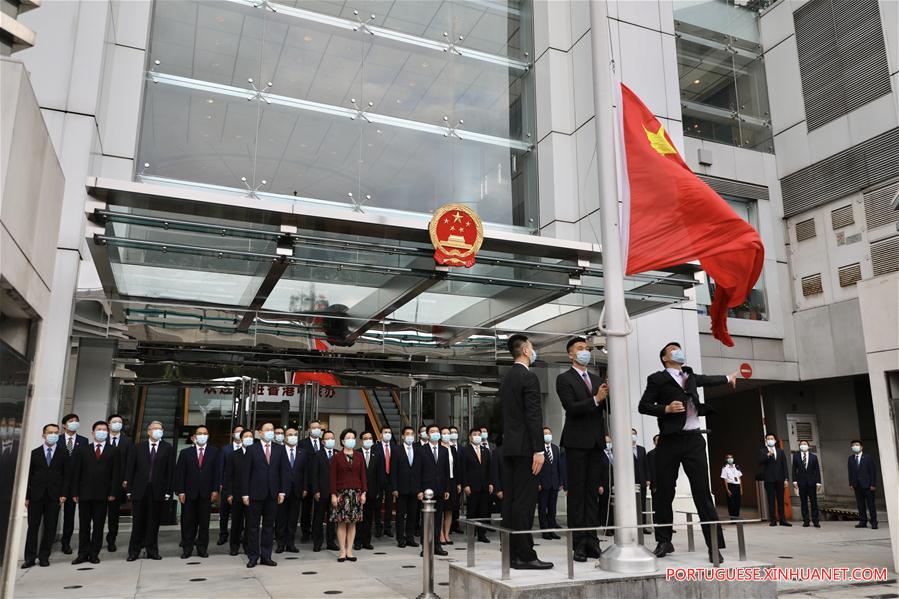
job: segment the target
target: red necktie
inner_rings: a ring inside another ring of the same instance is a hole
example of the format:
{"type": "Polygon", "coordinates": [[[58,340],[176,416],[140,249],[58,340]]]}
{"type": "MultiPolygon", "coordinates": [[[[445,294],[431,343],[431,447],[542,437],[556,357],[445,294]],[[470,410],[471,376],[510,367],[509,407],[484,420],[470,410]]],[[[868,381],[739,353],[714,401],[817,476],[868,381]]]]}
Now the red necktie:
{"type": "Polygon", "coordinates": [[[385,450],[386,470],[386,474],[390,475],[390,454],[389,443],[388,443],[384,445],[385,450]]]}
{"type": "Polygon", "coordinates": [[[270,463],[270,445],[266,443],[265,448],[265,452],[266,460],[267,464],[270,463]]]}
{"type": "Polygon", "coordinates": [[[101,444],[96,444],[95,456],[98,461],[101,457],[101,444]]]}
{"type": "Polygon", "coordinates": [[[201,469],[203,465],[204,453],[204,448],[200,447],[199,450],[199,456],[198,460],[199,464],[199,466],[201,469]]]}

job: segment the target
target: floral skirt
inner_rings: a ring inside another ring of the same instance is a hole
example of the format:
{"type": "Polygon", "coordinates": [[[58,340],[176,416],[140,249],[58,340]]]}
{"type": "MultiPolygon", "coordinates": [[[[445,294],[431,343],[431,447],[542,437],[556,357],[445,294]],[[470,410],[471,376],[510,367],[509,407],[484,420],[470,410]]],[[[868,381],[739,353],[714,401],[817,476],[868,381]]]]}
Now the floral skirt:
{"type": "Polygon", "coordinates": [[[350,523],[361,522],[363,519],[363,507],[361,501],[361,497],[362,491],[358,489],[345,489],[337,493],[337,506],[332,508],[330,518],[331,522],[343,523],[345,522],[350,523]]]}

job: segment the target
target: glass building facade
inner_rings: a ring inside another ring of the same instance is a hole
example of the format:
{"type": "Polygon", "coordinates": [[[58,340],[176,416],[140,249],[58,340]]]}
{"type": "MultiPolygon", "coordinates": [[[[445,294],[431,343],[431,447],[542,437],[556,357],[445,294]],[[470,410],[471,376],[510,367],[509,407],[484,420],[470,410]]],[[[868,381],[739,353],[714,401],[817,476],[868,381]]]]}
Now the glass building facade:
{"type": "Polygon", "coordinates": [[[376,0],[295,2],[239,0],[156,2],[154,6],[136,176],[141,181],[205,187],[245,196],[379,212],[427,215],[442,204],[457,202],[472,206],[486,223],[532,230],[538,226],[529,2],[514,0],[384,2],[376,0]]]}

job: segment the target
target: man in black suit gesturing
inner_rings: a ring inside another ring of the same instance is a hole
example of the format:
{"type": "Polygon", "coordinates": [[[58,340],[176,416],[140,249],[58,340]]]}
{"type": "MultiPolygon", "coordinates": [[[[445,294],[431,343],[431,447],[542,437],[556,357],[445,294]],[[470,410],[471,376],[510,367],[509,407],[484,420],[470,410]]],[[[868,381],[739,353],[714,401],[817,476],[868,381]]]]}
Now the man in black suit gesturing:
{"type": "Polygon", "coordinates": [[[147,557],[154,560],[161,559],[158,548],[158,535],[160,523],[166,503],[171,499],[174,464],[174,448],[162,438],[164,433],[161,422],[155,420],[149,424],[147,431],[147,441],[141,443],[133,448],[132,459],[125,477],[126,487],[132,506],[132,530],[128,548],[127,562],[137,560],[142,548],[146,548],[147,557]]]}
{"type": "Polygon", "coordinates": [[[56,531],[60,507],[65,501],[65,471],[68,460],[67,452],[59,446],[59,427],[55,424],[48,424],[43,427],[43,443],[32,451],[30,461],[25,503],[27,510],[27,530],[23,568],[31,568],[35,563],[35,558],[39,559],[40,566],[45,567],[49,565],[50,550],[56,531]],[[38,534],[42,521],[44,528],[38,549],[38,534]]]}
{"type": "Polygon", "coordinates": [[[810,510],[811,512],[811,520],[816,528],[820,528],[817,498],[817,493],[821,486],[821,477],[819,461],[816,455],[810,451],[808,440],[800,439],[799,444],[800,451],[794,453],[792,466],[793,478],[793,484],[799,494],[804,527],[809,527],[810,510]]]}
{"type": "Polygon", "coordinates": [[[786,457],[782,449],[777,447],[777,440],[774,434],[767,434],[765,445],[759,452],[759,463],[763,469],[762,475],[768,504],[770,526],[776,526],[778,513],[781,526],[792,526],[785,518],[784,499],[784,490],[789,486],[789,475],[786,457]],[[777,505],[777,515],[775,512],[775,501],[777,505]]]}
{"type": "MultiPolygon", "coordinates": [[[[711,409],[699,400],[698,387],[730,384],[735,387],[737,372],[724,376],[706,376],[694,373],[692,369],[684,366],[686,357],[679,343],[671,342],[660,350],[660,359],[665,369],[649,376],[645,390],[638,407],[639,413],[657,416],[660,438],[656,454],[656,468],[658,500],[655,506],[656,524],[670,524],[673,518],[672,507],[679,468],[682,464],[689,481],[695,506],[701,521],[715,521],[719,516],[710,495],[706,443],[700,431],[700,417],[712,413],[711,409]]],[[[671,526],[656,527],[657,546],[653,552],[661,558],[674,551],[671,541],[671,526]]],[[[710,527],[704,524],[702,528],[711,561],[711,544],[710,527]]],[[[718,526],[718,548],[725,548],[723,534],[718,526]]]]}
{"type": "Polygon", "coordinates": [[[260,427],[261,442],[253,445],[247,452],[246,459],[242,473],[244,491],[243,504],[249,508],[246,519],[246,550],[248,559],[247,568],[253,568],[259,562],[267,566],[277,566],[271,558],[274,540],[274,530],[277,505],[284,503],[290,477],[289,459],[283,446],[274,442],[274,425],[268,421],[260,427]],[[260,540],[260,520],[262,531],[260,540]]]}
{"type": "MultiPolygon", "coordinates": [[[[504,440],[503,447],[503,487],[505,494],[502,512],[502,526],[516,530],[528,530],[532,528],[538,493],[538,475],[544,463],[543,438],[543,418],[538,377],[530,369],[536,360],[537,352],[526,336],[516,333],[508,339],[508,349],[515,362],[506,374],[501,384],[499,395],[502,403],[504,440]]],[[[517,569],[546,569],[554,567],[552,563],[539,560],[533,548],[533,537],[529,534],[510,535],[511,567],[517,569]]]]}
{"type": "MultiPolygon", "coordinates": [[[[559,375],[556,380],[556,390],[566,414],[565,423],[560,442],[566,453],[568,492],[568,525],[574,528],[602,525],[597,490],[603,477],[603,465],[602,452],[605,445],[604,436],[606,429],[604,414],[608,390],[608,385],[598,377],[586,371],[592,357],[586,341],[583,337],[576,337],[569,340],[566,347],[572,367],[559,375]]],[[[589,557],[599,558],[600,552],[596,531],[573,533],[574,561],[584,562],[589,557]]]]}

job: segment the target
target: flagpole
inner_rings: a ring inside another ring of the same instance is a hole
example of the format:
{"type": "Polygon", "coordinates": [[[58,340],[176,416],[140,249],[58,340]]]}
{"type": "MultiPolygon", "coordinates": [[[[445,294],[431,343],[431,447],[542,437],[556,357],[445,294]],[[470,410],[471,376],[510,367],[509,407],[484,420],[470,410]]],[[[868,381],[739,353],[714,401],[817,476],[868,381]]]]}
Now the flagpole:
{"type": "Polygon", "coordinates": [[[590,15],[594,82],[593,87],[596,139],[596,150],[599,172],[600,211],[604,292],[604,322],[599,323],[600,330],[605,332],[608,353],[609,401],[616,405],[610,410],[615,497],[614,512],[616,525],[626,527],[615,530],[615,543],[602,554],[596,567],[623,573],[651,573],[657,570],[656,556],[637,542],[637,510],[634,482],[634,467],[630,441],[632,397],[629,388],[629,373],[627,339],[630,329],[624,298],[624,271],[619,213],[618,174],[615,159],[615,134],[612,86],[618,84],[608,76],[612,59],[608,29],[607,6],[605,0],[590,0],[590,15]]]}

